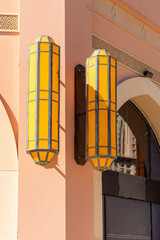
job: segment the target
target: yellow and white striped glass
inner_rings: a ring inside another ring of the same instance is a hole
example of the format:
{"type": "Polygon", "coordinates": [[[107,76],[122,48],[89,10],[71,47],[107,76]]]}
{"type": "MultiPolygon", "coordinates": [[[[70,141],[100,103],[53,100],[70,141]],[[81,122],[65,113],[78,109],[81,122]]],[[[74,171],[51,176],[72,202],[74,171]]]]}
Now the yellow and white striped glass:
{"type": "Polygon", "coordinates": [[[104,170],[108,169],[117,155],[116,136],[116,73],[116,60],[109,55],[105,50],[95,50],[91,57],[87,59],[86,66],[87,78],[86,82],[87,86],[87,150],[87,160],[90,162],[94,169],[100,170],[104,170]]]}
{"type": "Polygon", "coordinates": [[[43,165],[49,163],[52,159],[59,151],[59,104],[60,82],[60,47],[54,43],[51,37],[45,36],[41,36],[35,40],[34,43],[29,46],[28,61],[28,82],[27,105],[27,152],[30,153],[36,163],[43,165]]]}

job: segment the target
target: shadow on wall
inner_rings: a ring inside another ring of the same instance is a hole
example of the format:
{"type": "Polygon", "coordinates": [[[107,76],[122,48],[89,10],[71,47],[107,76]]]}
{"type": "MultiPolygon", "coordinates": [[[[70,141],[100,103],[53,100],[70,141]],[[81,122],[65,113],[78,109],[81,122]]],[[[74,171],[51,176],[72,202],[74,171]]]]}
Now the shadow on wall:
{"type": "MultiPolygon", "coordinates": [[[[58,155],[56,155],[49,164],[45,165],[44,166],[45,169],[50,169],[55,168],[55,170],[56,170],[60,173],[62,177],[66,178],[65,174],[58,168],[59,164],[58,163],[58,155]]],[[[60,125],[59,127],[61,131],[62,130],[65,134],[66,131],[65,128],[60,125]]],[[[65,88],[65,84],[61,81],[60,80],[60,85],[65,88]]],[[[60,139],[59,140],[60,142],[60,139]]]]}
{"type": "Polygon", "coordinates": [[[62,177],[66,178],[65,174],[58,168],[59,164],[58,163],[58,155],[57,155],[53,158],[55,159],[52,159],[51,163],[47,164],[49,165],[44,165],[45,170],[46,169],[50,169],[55,168],[56,171],[57,169],[57,171],[62,177]]]}

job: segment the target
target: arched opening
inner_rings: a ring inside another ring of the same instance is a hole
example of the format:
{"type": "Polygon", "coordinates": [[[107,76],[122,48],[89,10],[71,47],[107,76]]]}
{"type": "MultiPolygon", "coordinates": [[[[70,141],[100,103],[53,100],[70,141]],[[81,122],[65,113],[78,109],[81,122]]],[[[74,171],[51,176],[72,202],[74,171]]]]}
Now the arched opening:
{"type": "MultiPolygon", "coordinates": [[[[137,158],[140,158],[136,164],[136,171],[131,171],[131,174],[137,175],[150,178],[156,180],[160,180],[160,150],[159,146],[160,142],[160,123],[159,125],[160,118],[160,90],[149,78],[137,77],[135,78],[129,79],[119,84],[118,89],[118,100],[117,98],[118,106],[118,111],[124,120],[126,124],[126,128],[130,129],[137,138],[136,146],[137,158]]],[[[133,155],[130,159],[134,159],[133,155]]]]}
{"type": "Polygon", "coordinates": [[[115,162],[111,165],[111,170],[126,173],[143,177],[154,178],[152,179],[160,180],[160,148],[156,138],[152,129],[150,125],[142,113],[131,101],[127,101],[119,110],[117,114],[117,154],[118,156],[115,162]]]}
{"type": "Polygon", "coordinates": [[[141,77],[137,77],[126,80],[118,85],[117,94],[117,110],[119,110],[126,102],[130,100],[134,103],[144,116],[150,125],[156,137],[158,142],[160,143],[160,123],[159,125],[160,117],[160,90],[149,78],[141,77]]]}

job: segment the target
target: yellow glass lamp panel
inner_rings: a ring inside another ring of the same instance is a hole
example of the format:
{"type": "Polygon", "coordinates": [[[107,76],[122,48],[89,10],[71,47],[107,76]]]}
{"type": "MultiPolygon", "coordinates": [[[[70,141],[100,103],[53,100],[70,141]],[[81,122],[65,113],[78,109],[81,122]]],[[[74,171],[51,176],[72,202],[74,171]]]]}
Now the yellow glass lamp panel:
{"type": "Polygon", "coordinates": [[[111,103],[111,110],[116,111],[116,107],[115,103],[111,103]]]}
{"type": "Polygon", "coordinates": [[[49,42],[48,37],[46,36],[42,36],[41,41],[42,42],[49,42]]]}
{"type": "Polygon", "coordinates": [[[106,164],[107,159],[105,158],[99,158],[99,162],[100,168],[104,168],[106,164]]]}
{"type": "Polygon", "coordinates": [[[89,103],[91,101],[95,101],[95,66],[92,66],[88,68],[88,99],[89,103]]]}
{"type": "Polygon", "coordinates": [[[88,156],[94,156],[95,154],[95,148],[89,148],[88,151],[88,156]]]}
{"type": "Polygon", "coordinates": [[[88,112],[88,147],[94,147],[95,145],[95,111],[92,111],[88,112]]]}
{"type": "Polygon", "coordinates": [[[99,64],[103,64],[107,65],[108,63],[108,57],[106,56],[99,56],[99,64]]]}
{"type": "Polygon", "coordinates": [[[52,139],[58,141],[58,103],[53,101],[52,102],[52,139]]]}
{"type": "Polygon", "coordinates": [[[30,53],[29,60],[29,91],[35,91],[36,81],[36,53],[32,53],[31,55],[30,53]]]}
{"type": "Polygon", "coordinates": [[[112,102],[116,102],[116,94],[115,87],[116,89],[115,75],[115,68],[113,67],[111,67],[111,100],[112,102]]]}
{"type": "Polygon", "coordinates": [[[28,103],[28,140],[32,140],[35,139],[35,101],[32,101],[28,103]]]}
{"type": "Polygon", "coordinates": [[[106,50],[102,49],[100,50],[98,55],[101,55],[99,56],[103,55],[104,56],[109,55],[109,54],[106,50]]]}
{"type": "Polygon", "coordinates": [[[36,152],[32,152],[31,154],[35,162],[39,162],[38,153],[36,152]]]}
{"type": "Polygon", "coordinates": [[[49,152],[47,160],[48,162],[52,162],[51,161],[54,156],[56,154],[52,152],[49,152]]]}
{"type": "Polygon", "coordinates": [[[116,113],[112,111],[111,112],[111,147],[116,148],[116,113]]]}
{"type": "Polygon", "coordinates": [[[54,43],[53,39],[50,37],[49,38],[50,42],[54,43]]]}
{"type": "Polygon", "coordinates": [[[48,139],[48,100],[40,100],[39,103],[39,138],[46,139],[48,139]]]}
{"type": "Polygon", "coordinates": [[[52,141],[52,149],[54,150],[58,150],[58,142],[52,141]]]}
{"type": "Polygon", "coordinates": [[[39,98],[42,99],[48,99],[49,94],[48,91],[39,91],[39,98]]]}
{"type": "Polygon", "coordinates": [[[110,58],[111,60],[111,65],[114,66],[115,66],[116,62],[116,60],[112,58],[110,58]]]}
{"type": "Polygon", "coordinates": [[[100,102],[99,100],[99,109],[103,109],[107,110],[108,108],[108,102],[106,101],[101,100],[100,102]]]}
{"type": "Polygon", "coordinates": [[[28,95],[28,100],[30,101],[31,100],[35,100],[35,90],[34,92],[30,92],[28,95]]]}
{"type": "Polygon", "coordinates": [[[53,49],[52,47],[53,53],[59,54],[59,46],[58,46],[54,44],[53,45],[53,49]]]}
{"type": "Polygon", "coordinates": [[[108,111],[106,110],[100,110],[99,113],[99,146],[108,146],[108,111]]]}
{"type": "Polygon", "coordinates": [[[36,47],[37,47],[36,43],[31,45],[30,46],[30,53],[36,52],[36,47]]]}
{"type": "Polygon", "coordinates": [[[49,51],[49,43],[40,43],[40,51],[49,51]]]}
{"type": "Polygon", "coordinates": [[[54,92],[52,92],[52,100],[53,100],[58,102],[59,100],[59,94],[54,92]]]}
{"type": "Polygon", "coordinates": [[[116,157],[116,151],[117,153],[116,149],[113,149],[112,147],[111,151],[111,155],[114,157],[116,157]]]}
{"type": "Polygon", "coordinates": [[[107,163],[106,167],[109,168],[114,160],[115,159],[109,158],[107,162],[107,163]]]}
{"type": "Polygon", "coordinates": [[[48,140],[39,140],[39,148],[48,148],[48,140]]]}
{"type": "Polygon", "coordinates": [[[88,103],[88,110],[92,110],[95,109],[95,102],[92,102],[88,103]]]}
{"type": "Polygon", "coordinates": [[[28,144],[28,149],[30,150],[35,148],[35,140],[31,141],[29,141],[28,144]]]}
{"type": "Polygon", "coordinates": [[[41,161],[45,161],[46,159],[47,152],[45,151],[39,151],[40,162],[41,161]]]}
{"type": "Polygon", "coordinates": [[[108,88],[107,77],[108,69],[107,71],[107,66],[103,65],[99,65],[99,100],[108,100],[108,88]]]}
{"type": "Polygon", "coordinates": [[[96,158],[92,159],[91,160],[94,167],[98,167],[98,159],[96,158]]]}
{"type": "Polygon", "coordinates": [[[95,65],[95,57],[92,57],[88,59],[88,66],[95,65]]]}
{"type": "Polygon", "coordinates": [[[102,155],[108,155],[108,147],[99,147],[99,154],[102,155]]]}
{"type": "Polygon", "coordinates": [[[58,77],[59,69],[59,56],[55,54],[52,54],[52,64],[53,62],[52,69],[52,81],[53,79],[52,86],[52,91],[59,92],[59,75],[58,77]]]}
{"type": "Polygon", "coordinates": [[[99,51],[100,50],[95,50],[91,56],[92,57],[98,55],[99,51]]]}
{"type": "Polygon", "coordinates": [[[49,53],[47,52],[40,52],[40,63],[39,70],[40,68],[39,75],[40,73],[39,78],[39,86],[40,90],[48,90],[49,88],[49,53]]]}

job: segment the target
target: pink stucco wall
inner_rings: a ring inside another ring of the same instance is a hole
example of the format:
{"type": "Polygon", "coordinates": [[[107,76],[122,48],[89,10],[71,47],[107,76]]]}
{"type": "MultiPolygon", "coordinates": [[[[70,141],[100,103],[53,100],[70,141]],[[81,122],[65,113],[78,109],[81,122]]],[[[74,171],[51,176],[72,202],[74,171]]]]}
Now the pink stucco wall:
{"type": "Polygon", "coordinates": [[[0,99],[2,102],[6,110],[11,123],[15,138],[16,144],[18,144],[18,103],[19,99],[18,92],[19,70],[18,65],[19,67],[19,45],[18,47],[19,40],[19,36],[16,32],[16,34],[10,33],[11,34],[0,33],[0,48],[1,56],[4,56],[1,58],[0,65],[1,72],[0,79],[1,79],[0,84],[0,99]]]}
{"type": "Polygon", "coordinates": [[[151,21],[155,24],[159,26],[160,27],[159,11],[160,5],[160,1],[158,0],[127,0],[120,0],[138,12],[151,21]]]}
{"type": "Polygon", "coordinates": [[[15,0],[11,0],[5,1],[6,0],[1,0],[1,13],[19,13],[20,5],[20,1],[15,0]]]}
{"type": "MultiPolygon", "coordinates": [[[[78,166],[74,160],[74,68],[78,63],[85,65],[85,59],[92,54],[92,33],[96,34],[127,52],[155,67],[160,67],[160,59],[159,52],[142,41],[108,21],[104,18],[92,11],[92,0],[63,0],[59,1],[55,0],[21,0],[20,13],[20,17],[21,21],[20,26],[21,31],[20,38],[20,55],[19,102],[19,200],[18,223],[18,239],[30,240],[34,239],[39,240],[45,239],[50,240],[94,240],[93,221],[94,216],[93,205],[93,171],[90,165],[78,166]],[[61,73],[60,94],[61,98],[60,121],[60,154],[52,161],[51,165],[44,167],[35,165],[31,157],[26,154],[26,110],[27,88],[27,55],[28,45],[34,41],[34,39],[42,34],[51,36],[57,44],[61,46],[61,73]]],[[[118,81],[120,82],[132,77],[136,77],[138,75],[123,66],[118,64],[118,81]]],[[[9,101],[12,101],[13,95],[9,101]]]]}
{"type": "Polygon", "coordinates": [[[21,20],[20,53],[20,83],[19,90],[20,98],[19,117],[20,121],[19,128],[19,212],[18,239],[23,239],[27,240],[34,239],[38,240],[51,239],[60,240],[64,239],[89,240],[93,239],[93,169],[88,165],[81,167],[76,164],[74,160],[74,146],[73,142],[74,138],[74,68],[77,63],[85,64],[85,60],[91,53],[91,0],[76,1],[36,0],[21,0],[20,16],[21,20]],[[26,111],[27,77],[27,54],[28,44],[32,43],[36,37],[43,34],[51,36],[57,44],[61,46],[61,90],[60,94],[61,98],[60,121],[60,153],[48,167],[36,166],[30,156],[26,154],[26,111]]]}
{"type": "Polygon", "coordinates": [[[92,52],[92,0],[66,0],[66,16],[65,20],[66,26],[66,91],[66,128],[67,132],[66,137],[66,171],[67,175],[66,182],[66,200],[67,200],[66,204],[67,216],[66,220],[67,228],[67,240],[94,240],[93,233],[93,170],[89,164],[87,164],[84,166],[78,166],[74,160],[74,67],[78,64],[85,65],[86,58],[90,56],[92,52]]]}
{"type": "Polygon", "coordinates": [[[103,17],[94,12],[92,13],[93,20],[92,24],[93,24],[92,30],[93,28],[93,33],[108,41],[114,45],[129,53],[143,61],[156,68],[160,68],[160,58],[159,51],[150,46],[142,40],[137,38],[121,28],[112,23],[108,21],[103,17]]]}
{"type": "Polygon", "coordinates": [[[20,97],[19,116],[20,121],[19,126],[19,189],[18,240],[23,239],[27,240],[34,239],[38,240],[47,239],[47,240],[54,239],[61,240],[65,239],[66,233],[66,163],[65,140],[66,136],[65,115],[65,57],[65,23],[64,5],[65,1],[35,0],[36,1],[28,0],[22,0],[20,10],[21,23],[20,48],[20,76],[19,93],[20,97]],[[51,36],[57,44],[61,46],[61,104],[60,153],[48,168],[39,166],[35,164],[30,156],[26,154],[26,110],[27,88],[27,63],[28,45],[33,42],[35,38],[43,34],[51,36]]]}
{"type": "MultiPolygon", "coordinates": [[[[0,85],[0,99],[2,102],[8,115],[13,130],[16,143],[16,144],[18,148],[18,106],[19,96],[18,91],[19,91],[18,87],[19,81],[19,33],[4,32],[0,32],[0,45],[1,59],[0,63],[1,75],[0,80],[1,78],[0,85]]],[[[16,13],[17,15],[19,12],[19,1],[15,0],[11,0],[5,1],[6,0],[1,0],[1,13],[6,14],[16,13]]]]}

